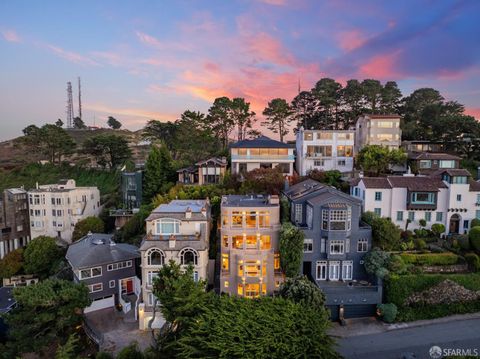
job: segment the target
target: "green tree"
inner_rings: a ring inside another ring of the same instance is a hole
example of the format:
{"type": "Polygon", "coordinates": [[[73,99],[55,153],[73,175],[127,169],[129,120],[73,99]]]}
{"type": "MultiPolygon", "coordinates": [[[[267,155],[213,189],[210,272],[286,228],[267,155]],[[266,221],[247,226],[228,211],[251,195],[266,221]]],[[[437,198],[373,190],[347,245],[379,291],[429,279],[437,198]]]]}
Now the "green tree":
{"type": "MultiPolygon", "coordinates": [[[[7,348],[14,358],[16,353],[39,352],[47,346],[61,338],[67,338],[82,321],[82,309],[88,306],[91,302],[88,296],[88,288],[83,284],[79,284],[69,281],[53,279],[48,279],[34,285],[16,288],[13,293],[18,306],[5,317],[6,322],[10,329],[8,336],[7,348]]],[[[38,240],[36,238],[32,243],[38,240]]]]}
{"type": "Polygon", "coordinates": [[[131,158],[132,153],[128,145],[128,141],[125,137],[112,134],[102,134],[86,139],[83,144],[83,152],[92,156],[95,157],[97,163],[103,167],[108,167],[111,169],[115,169],[122,165],[131,158]]]}
{"type": "Polygon", "coordinates": [[[317,169],[313,169],[308,173],[308,177],[319,182],[338,188],[340,188],[341,182],[342,174],[340,171],[336,170],[322,171],[317,169]]]}
{"type": "Polygon", "coordinates": [[[402,94],[395,81],[387,81],[381,91],[380,109],[383,113],[390,114],[395,113],[393,114],[399,113],[402,96],[402,94]]]}
{"type": "Polygon", "coordinates": [[[390,166],[402,164],[406,162],[407,156],[405,152],[401,149],[390,149],[386,146],[372,145],[367,145],[361,149],[357,157],[358,164],[362,170],[368,173],[369,175],[378,176],[389,172],[390,166]]]}
{"type": "Polygon", "coordinates": [[[67,342],[63,345],[59,345],[55,355],[55,359],[74,359],[78,358],[77,352],[78,350],[78,345],[79,339],[77,335],[75,334],[71,334],[68,338],[67,342]]]}
{"type": "Polygon", "coordinates": [[[255,112],[250,110],[250,103],[246,102],[244,98],[234,98],[231,103],[230,115],[234,125],[237,127],[237,137],[238,141],[246,139],[247,133],[252,127],[255,120],[255,112]]]}
{"type": "Polygon", "coordinates": [[[9,278],[19,273],[23,268],[24,263],[23,254],[23,248],[19,248],[6,254],[3,259],[0,260],[0,278],[9,278]]]}
{"type": "Polygon", "coordinates": [[[316,120],[317,100],[311,91],[302,91],[292,100],[291,107],[293,112],[293,116],[297,123],[297,128],[304,127],[304,129],[319,129],[320,127],[316,120]]]}
{"type": "Polygon", "coordinates": [[[144,200],[148,202],[158,193],[164,193],[167,185],[174,181],[175,172],[173,170],[172,160],[169,152],[165,145],[153,146],[149,154],[145,165],[143,193],[144,200]]]}
{"type": "Polygon", "coordinates": [[[283,298],[288,299],[300,304],[320,310],[324,310],[325,296],[321,290],[312,282],[305,276],[297,276],[293,278],[287,278],[286,280],[280,287],[279,293],[283,298]]]}
{"type": "Polygon", "coordinates": [[[401,229],[396,225],[388,218],[376,217],[371,224],[372,229],[372,233],[373,245],[381,248],[385,250],[396,250],[400,249],[401,239],[401,229]]]}
{"type": "Polygon", "coordinates": [[[84,122],[80,117],[74,117],[73,122],[73,127],[76,129],[85,129],[87,127],[84,122]]]}
{"type": "Polygon", "coordinates": [[[434,223],[436,224],[432,224],[431,229],[435,236],[440,237],[441,234],[445,232],[445,226],[443,224],[439,223],[434,223]]]}
{"type": "Polygon", "coordinates": [[[479,218],[476,218],[472,219],[470,226],[471,228],[475,227],[480,226],[480,220],[479,218]]]}
{"type": "Polygon", "coordinates": [[[293,112],[290,106],[285,99],[275,98],[269,102],[267,107],[264,109],[263,114],[267,120],[261,123],[274,133],[279,134],[280,141],[283,142],[283,138],[289,133],[289,125],[293,119],[293,112]]]}
{"type": "Polygon", "coordinates": [[[114,118],[115,117],[109,116],[108,118],[107,125],[111,128],[115,130],[120,129],[122,126],[121,122],[114,118]]]}
{"type": "Polygon", "coordinates": [[[59,127],[63,127],[64,123],[61,119],[57,119],[57,122],[56,120],[55,125],[59,127]]]}
{"type": "Polygon", "coordinates": [[[350,79],[352,80],[348,80],[346,85],[342,91],[341,95],[345,110],[343,114],[343,129],[348,129],[355,125],[358,118],[362,113],[363,105],[362,98],[363,100],[363,89],[359,81],[354,79],[350,79]]]}
{"type": "Polygon", "coordinates": [[[123,348],[119,353],[116,358],[117,359],[143,359],[145,358],[141,350],[140,350],[137,342],[134,342],[129,345],[123,348]]]}
{"type": "Polygon", "coordinates": [[[341,118],[340,109],[341,105],[340,101],[342,92],[342,88],[341,84],[330,78],[322,78],[317,82],[312,90],[312,93],[317,100],[318,107],[317,108],[317,120],[321,129],[341,129],[341,118]]]}
{"type": "Polygon", "coordinates": [[[382,95],[383,88],[380,81],[372,79],[365,79],[361,84],[362,89],[365,108],[369,110],[372,113],[377,113],[380,106],[382,95]]]}
{"type": "Polygon", "coordinates": [[[366,272],[370,274],[375,275],[381,278],[385,278],[389,273],[389,269],[391,259],[391,255],[387,252],[385,252],[377,248],[374,248],[369,252],[365,255],[363,259],[366,272]]]}
{"type": "Polygon", "coordinates": [[[72,236],[72,240],[73,242],[77,241],[87,235],[89,232],[94,233],[104,233],[105,225],[101,218],[91,216],[77,222],[74,229],[72,236]]]}
{"type": "Polygon", "coordinates": [[[241,187],[241,192],[246,193],[278,194],[279,194],[284,187],[285,183],[285,179],[283,174],[281,170],[277,168],[272,169],[270,168],[260,168],[247,172],[244,176],[244,180],[241,187]]]}
{"type": "Polygon", "coordinates": [[[55,238],[45,236],[41,236],[32,240],[27,246],[24,252],[24,264],[25,272],[29,274],[35,274],[41,278],[45,278],[52,274],[63,257],[61,252],[55,241],[55,238]]]}
{"type": "Polygon", "coordinates": [[[165,144],[170,151],[174,151],[177,135],[176,137],[176,132],[178,129],[178,124],[170,121],[163,122],[156,120],[149,120],[147,124],[143,129],[142,133],[142,137],[153,142],[161,142],[165,144]]]}
{"type": "Polygon", "coordinates": [[[208,112],[207,121],[209,125],[216,137],[220,139],[224,149],[226,149],[228,144],[229,135],[233,131],[235,124],[234,120],[231,115],[232,101],[227,97],[221,97],[216,99],[215,98],[213,105],[209,108],[208,112]]]}
{"type": "Polygon", "coordinates": [[[303,257],[304,232],[299,229],[289,222],[286,222],[281,225],[280,236],[279,249],[281,266],[284,272],[287,277],[296,277],[299,273],[303,257]]]}

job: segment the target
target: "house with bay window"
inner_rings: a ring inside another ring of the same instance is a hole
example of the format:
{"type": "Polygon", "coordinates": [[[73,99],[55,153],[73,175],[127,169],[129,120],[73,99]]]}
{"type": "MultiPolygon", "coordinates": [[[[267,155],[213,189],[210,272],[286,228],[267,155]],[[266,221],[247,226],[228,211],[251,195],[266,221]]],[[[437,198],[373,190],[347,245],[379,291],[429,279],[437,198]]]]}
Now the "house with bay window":
{"type": "Polygon", "coordinates": [[[375,313],[376,305],[382,301],[382,285],[378,280],[367,275],[363,263],[363,257],[371,248],[371,228],[360,221],[361,215],[361,201],[330,186],[324,185],[310,178],[291,187],[283,193],[289,201],[291,210],[291,221],[305,233],[303,261],[301,272],[320,287],[326,296],[326,305],[330,310],[332,319],[368,316],[375,313]]]}
{"type": "Polygon", "coordinates": [[[426,227],[430,228],[433,223],[440,223],[445,225],[447,234],[467,233],[470,227],[471,219],[480,218],[480,183],[472,180],[469,172],[464,169],[439,169],[428,176],[394,176],[371,178],[365,177],[352,181],[350,190],[352,195],[362,200],[362,205],[365,211],[371,211],[382,217],[387,217],[402,228],[406,227],[408,219],[408,229],[421,228],[420,220],[426,220],[426,227]]]}
{"type": "Polygon", "coordinates": [[[429,175],[439,170],[446,169],[459,169],[460,165],[461,157],[445,153],[417,152],[408,152],[408,158],[407,163],[413,173],[423,175],[429,175]]]}
{"type": "Polygon", "coordinates": [[[322,171],[337,170],[343,173],[352,171],[354,163],[354,140],[355,130],[305,130],[302,126],[297,133],[296,138],[296,169],[299,175],[305,176],[312,170],[316,169],[322,171]]]}
{"type": "Polygon", "coordinates": [[[232,174],[244,174],[258,168],[279,168],[287,176],[293,175],[293,165],[295,160],[294,153],[294,145],[287,144],[282,142],[271,139],[265,136],[261,136],[251,140],[247,139],[235,143],[230,146],[231,162],[231,170],[232,174]]]}
{"type": "Polygon", "coordinates": [[[142,275],[142,302],[139,307],[139,330],[146,330],[152,328],[160,328],[165,321],[159,312],[159,304],[152,290],[154,277],[162,266],[172,260],[184,267],[191,265],[195,268],[193,273],[195,281],[208,279],[208,256],[211,221],[211,213],[210,204],[208,200],[174,200],[167,204],[163,204],[154,209],[146,220],[146,234],[140,247],[142,275]]]}
{"type": "Polygon", "coordinates": [[[254,298],[274,293],[283,281],[283,275],[280,268],[280,259],[278,249],[279,243],[280,215],[279,196],[249,195],[229,195],[222,197],[221,208],[221,227],[220,232],[221,238],[220,255],[221,259],[220,282],[220,292],[248,298],[254,298]]]}
{"type": "Polygon", "coordinates": [[[68,247],[66,258],[73,271],[75,281],[85,283],[88,287],[92,301],[91,305],[84,310],[85,313],[120,306],[125,314],[133,309],[136,318],[140,292],[140,280],[137,275],[137,270],[139,263],[140,254],[137,247],[123,243],[115,243],[111,234],[90,233],[68,247]]]}

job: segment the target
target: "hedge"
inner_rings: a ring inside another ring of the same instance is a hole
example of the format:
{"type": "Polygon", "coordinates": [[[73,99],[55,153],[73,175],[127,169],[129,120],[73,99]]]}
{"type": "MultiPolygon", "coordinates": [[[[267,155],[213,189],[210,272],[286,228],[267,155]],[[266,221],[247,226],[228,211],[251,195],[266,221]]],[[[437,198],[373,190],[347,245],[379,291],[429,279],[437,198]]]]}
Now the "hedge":
{"type": "Polygon", "coordinates": [[[417,265],[452,265],[458,263],[458,255],[448,252],[442,253],[427,253],[423,254],[405,253],[401,253],[400,255],[404,262],[407,263],[417,265]]]}
{"type": "Polygon", "coordinates": [[[385,290],[385,302],[395,304],[398,308],[397,321],[408,321],[424,319],[431,319],[456,314],[475,312],[480,311],[480,300],[471,302],[435,305],[421,305],[410,307],[403,305],[407,297],[414,293],[418,293],[438,284],[446,279],[449,279],[457,283],[470,290],[476,291],[480,291],[480,273],[472,273],[468,274],[429,274],[407,275],[398,276],[393,274],[384,284],[385,290]]]}

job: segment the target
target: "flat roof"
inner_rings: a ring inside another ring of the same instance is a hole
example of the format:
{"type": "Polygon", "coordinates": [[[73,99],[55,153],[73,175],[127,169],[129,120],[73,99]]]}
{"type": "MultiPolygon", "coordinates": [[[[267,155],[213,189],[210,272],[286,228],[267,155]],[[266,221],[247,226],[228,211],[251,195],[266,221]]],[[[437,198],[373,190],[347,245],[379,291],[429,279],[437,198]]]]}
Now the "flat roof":
{"type": "Polygon", "coordinates": [[[228,195],[222,197],[222,207],[275,207],[280,205],[278,204],[271,204],[268,196],[261,195],[255,194],[250,195],[228,195]]]}
{"type": "Polygon", "coordinates": [[[166,204],[162,204],[154,209],[152,213],[184,213],[189,207],[192,212],[196,212],[200,213],[202,209],[207,207],[207,200],[173,200],[166,204]]]}

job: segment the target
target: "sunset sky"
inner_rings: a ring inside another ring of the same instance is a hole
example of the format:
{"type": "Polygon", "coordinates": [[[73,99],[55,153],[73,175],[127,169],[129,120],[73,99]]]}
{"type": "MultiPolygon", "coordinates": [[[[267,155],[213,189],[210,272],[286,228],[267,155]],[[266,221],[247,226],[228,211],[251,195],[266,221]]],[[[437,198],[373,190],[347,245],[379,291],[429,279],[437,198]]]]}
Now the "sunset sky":
{"type": "Polygon", "coordinates": [[[404,95],[419,87],[435,87],[448,99],[455,99],[466,105],[468,113],[480,118],[480,1],[322,1],[318,0],[118,1],[26,1],[1,0],[0,5],[0,140],[18,136],[24,127],[33,123],[40,125],[66,116],[66,82],[71,81],[74,88],[75,116],[77,112],[76,78],[81,75],[84,122],[105,125],[107,115],[113,115],[129,129],[141,129],[148,119],[175,120],[185,109],[206,111],[214,99],[223,95],[245,97],[257,113],[261,113],[269,99],[281,96],[289,101],[297,94],[299,80],[302,89],[310,89],[321,77],[331,77],[342,83],[351,78],[371,78],[397,81],[404,95]]]}

